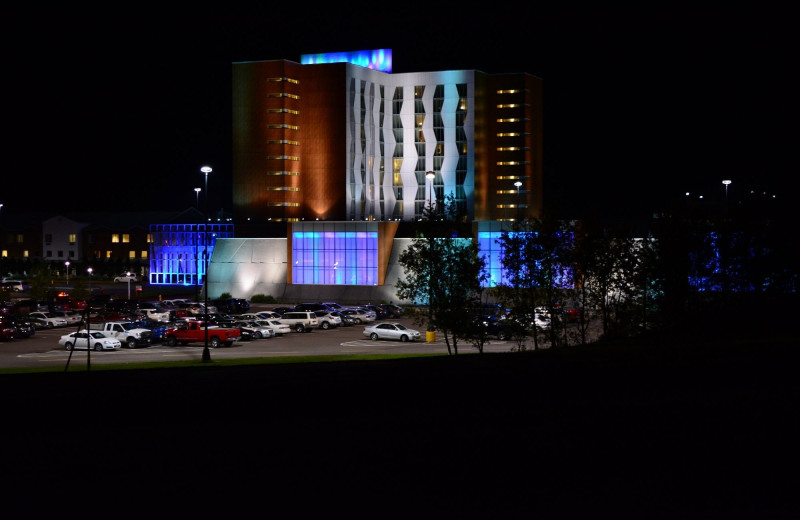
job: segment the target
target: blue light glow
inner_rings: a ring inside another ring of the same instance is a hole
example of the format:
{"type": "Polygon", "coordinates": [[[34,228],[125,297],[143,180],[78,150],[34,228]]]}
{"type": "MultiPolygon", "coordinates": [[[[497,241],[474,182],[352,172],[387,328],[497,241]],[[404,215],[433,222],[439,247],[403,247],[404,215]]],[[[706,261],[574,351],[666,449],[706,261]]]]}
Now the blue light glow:
{"type": "Polygon", "coordinates": [[[292,233],[292,284],[348,285],[377,285],[378,275],[378,231],[302,231],[292,233]]]}
{"type": "Polygon", "coordinates": [[[392,72],[392,49],[378,49],[376,50],[370,50],[313,54],[305,54],[301,56],[301,64],[317,64],[346,62],[370,69],[386,72],[392,72]]]}

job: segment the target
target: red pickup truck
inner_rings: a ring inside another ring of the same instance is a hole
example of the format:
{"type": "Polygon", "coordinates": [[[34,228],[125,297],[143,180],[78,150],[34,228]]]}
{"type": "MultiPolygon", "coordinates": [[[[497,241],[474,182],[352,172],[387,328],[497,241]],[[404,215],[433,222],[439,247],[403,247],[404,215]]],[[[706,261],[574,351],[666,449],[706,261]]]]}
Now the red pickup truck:
{"type": "MultiPolygon", "coordinates": [[[[163,340],[168,346],[185,345],[189,343],[205,342],[206,334],[205,322],[201,321],[190,321],[181,324],[175,327],[169,328],[165,331],[163,340]]],[[[239,328],[220,328],[209,325],[208,332],[208,341],[210,346],[216,348],[222,345],[230,347],[236,341],[240,340],[241,336],[241,332],[239,328]]]]}

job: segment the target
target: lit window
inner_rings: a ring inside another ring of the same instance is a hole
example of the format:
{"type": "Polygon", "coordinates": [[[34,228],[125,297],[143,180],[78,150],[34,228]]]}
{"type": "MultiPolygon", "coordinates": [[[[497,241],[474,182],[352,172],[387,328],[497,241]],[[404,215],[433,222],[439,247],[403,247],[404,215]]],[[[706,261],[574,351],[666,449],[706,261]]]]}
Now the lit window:
{"type": "Polygon", "coordinates": [[[24,241],[24,235],[22,234],[17,234],[16,237],[16,242],[19,243],[23,243],[24,241]]]}
{"type": "Polygon", "coordinates": [[[8,256],[8,251],[6,250],[2,250],[2,254],[1,252],[0,254],[3,258],[7,258],[8,256]]]}
{"type": "Polygon", "coordinates": [[[72,233],[68,235],[68,240],[70,245],[75,245],[77,241],[77,235],[73,233],[72,233]]]}
{"type": "Polygon", "coordinates": [[[148,257],[148,251],[146,250],[142,250],[140,256],[141,259],[147,259],[148,257]]]}
{"type": "Polygon", "coordinates": [[[111,250],[107,250],[105,256],[108,259],[112,258],[112,252],[111,250]]]}
{"type": "Polygon", "coordinates": [[[120,241],[120,235],[118,234],[112,234],[111,238],[111,242],[114,243],[119,243],[120,241]]]}
{"type": "Polygon", "coordinates": [[[360,285],[377,285],[378,267],[378,239],[377,226],[373,224],[358,225],[354,227],[333,227],[328,224],[308,224],[299,226],[301,230],[292,232],[292,284],[360,285]]]}
{"type": "Polygon", "coordinates": [[[23,252],[23,256],[24,258],[28,258],[29,256],[29,252],[28,250],[24,250],[23,252]]]}
{"type": "Polygon", "coordinates": [[[122,242],[125,243],[129,243],[130,241],[130,235],[128,234],[123,234],[122,237],[122,242]]]}
{"type": "Polygon", "coordinates": [[[136,257],[136,252],[134,250],[130,250],[129,253],[129,259],[135,259],[136,257]]]}

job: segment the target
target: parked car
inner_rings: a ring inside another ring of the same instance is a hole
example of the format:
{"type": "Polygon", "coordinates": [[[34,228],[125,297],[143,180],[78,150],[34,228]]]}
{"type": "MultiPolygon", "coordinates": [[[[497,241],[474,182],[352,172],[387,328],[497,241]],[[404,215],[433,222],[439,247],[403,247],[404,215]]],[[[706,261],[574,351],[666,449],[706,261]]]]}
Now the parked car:
{"type": "Polygon", "coordinates": [[[488,336],[493,336],[500,340],[508,340],[512,338],[514,333],[524,329],[520,327],[515,327],[515,322],[510,319],[502,319],[495,316],[478,316],[473,319],[479,320],[488,336]]]}
{"type": "Polygon", "coordinates": [[[315,311],[315,313],[319,322],[319,327],[326,331],[330,328],[334,328],[338,327],[342,325],[342,321],[338,314],[334,311],[315,311]]]}
{"type": "Polygon", "coordinates": [[[252,320],[250,321],[235,321],[233,325],[243,331],[249,331],[255,339],[270,338],[275,336],[275,332],[270,326],[261,324],[252,320]]]}
{"type": "Polygon", "coordinates": [[[210,305],[216,306],[217,312],[229,314],[240,314],[247,313],[250,309],[250,303],[248,300],[241,298],[228,298],[226,299],[215,299],[210,301],[210,305]]]}
{"type": "Polygon", "coordinates": [[[78,312],[74,311],[53,311],[51,314],[57,317],[62,317],[66,320],[68,325],[74,325],[81,322],[83,318],[82,314],[78,312]]]}
{"type": "Polygon", "coordinates": [[[394,323],[383,322],[369,325],[364,328],[363,335],[368,337],[374,341],[381,339],[389,339],[403,342],[420,340],[421,336],[420,332],[416,330],[407,328],[402,323],[394,323]]]}
{"type": "Polygon", "coordinates": [[[325,304],[320,302],[315,303],[301,303],[296,305],[292,310],[295,311],[325,311],[337,310],[325,304]]]}
{"type": "Polygon", "coordinates": [[[279,320],[280,322],[288,325],[297,332],[310,332],[319,326],[319,322],[315,313],[311,311],[291,311],[282,315],[282,316],[279,320]]]}
{"type": "Polygon", "coordinates": [[[136,273],[130,273],[126,272],[114,277],[113,281],[116,283],[139,282],[140,278],[136,273]]]}
{"type": "Polygon", "coordinates": [[[18,327],[16,323],[10,320],[4,318],[0,320],[0,340],[9,341],[15,339],[19,336],[20,332],[18,327]]]}
{"type": "Polygon", "coordinates": [[[256,314],[258,320],[269,320],[278,319],[282,316],[280,313],[273,311],[263,311],[256,314]]]}
{"type": "Polygon", "coordinates": [[[3,317],[3,320],[7,322],[11,326],[16,327],[15,338],[27,338],[35,335],[36,327],[31,319],[24,316],[14,315],[3,317]]]}
{"type": "Polygon", "coordinates": [[[63,346],[68,350],[87,350],[90,348],[95,351],[112,350],[117,350],[121,348],[121,342],[115,338],[108,338],[103,332],[97,331],[88,331],[84,330],[61,336],[59,341],[59,345],[63,346]]]}
{"type": "Polygon", "coordinates": [[[58,317],[48,312],[42,311],[36,311],[28,314],[29,317],[38,318],[43,320],[48,328],[60,327],[64,327],[68,325],[67,320],[62,317],[58,317]]]}
{"type": "Polygon", "coordinates": [[[345,314],[338,311],[333,311],[331,314],[338,316],[342,322],[342,326],[351,326],[359,324],[356,319],[353,315],[345,314]]]}
{"type": "Polygon", "coordinates": [[[393,304],[389,303],[390,304],[379,304],[379,307],[385,310],[390,318],[400,318],[403,314],[403,308],[393,304]]]}
{"type": "Polygon", "coordinates": [[[29,290],[30,288],[27,282],[20,280],[4,280],[0,286],[4,290],[11,292],[23,292],[29,290]]]}
{"type": "Polygon", "coordinates": [[[266,320],[257,320],[257,322],[266,326],[270,326],[274,331],[276,335],[282,335],[290,333],[293,329],[287,324],[283,323],[278,319],[268,319],[266,320]]]}
{"type": "Polygon", "coordinates": [[[366,304],[359,307],[372,311],[375,315],[376,320],[386,320],[390,318],[388,312],[382,308],[378,306],[370,304],[366,304]]]}
{"type": "Polygon", "coordinates": [[[351,316],[355,320],[357,324],[372,322],[376,321],[376,316],[374,312],[366,309],[358,308],[344,308],[339,311],[342,315],[351,316]]]}

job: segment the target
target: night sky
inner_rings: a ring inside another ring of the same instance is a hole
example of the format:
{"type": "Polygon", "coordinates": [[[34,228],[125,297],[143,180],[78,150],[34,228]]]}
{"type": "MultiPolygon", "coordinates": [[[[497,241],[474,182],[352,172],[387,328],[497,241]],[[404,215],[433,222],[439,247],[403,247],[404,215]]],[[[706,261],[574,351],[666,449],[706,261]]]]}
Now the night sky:
{"type": "Polygon", "coordinates": [[[752,188],[789,197],[797,170],[798,83],[795,78],[797,37],[788,12],[733,10],[656,11],[546,10],[530,8],[514,13],[471,12],[464,9],[398,17],[393,12],[369,16],[356,3],[337,13],[339,3],[318,14],[274,10],[198,11],[183,14],[140,11],[113,15],[41,10],[3,18],[14,31],[4,31],[5,73],[3,211],[50,210],[182,210],[196,203],[195,187],[203,187],[202,165],[215,168],[209,179],[209,207],[231,209],[231,63],[239,61],[285,59],[300,61],[300,54],[382,48],[394,49],[394,73],[473,68],[489,73],[526,72],[544,79],[545,202],[554,205],[562,216],[645,216],[688,191],[711,199],[724,197],[723,179],[732,179],[729,196],[733,201],[752,188]]]}

